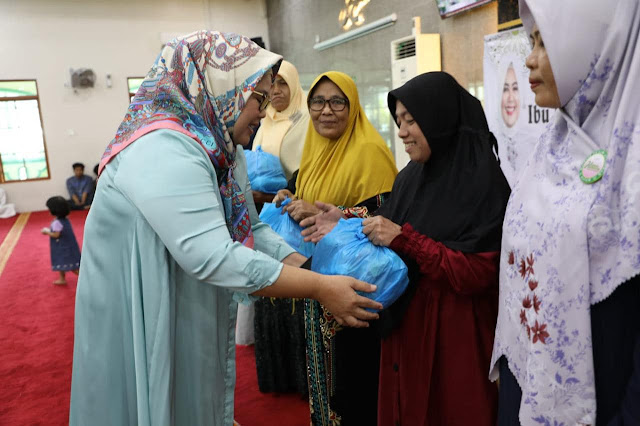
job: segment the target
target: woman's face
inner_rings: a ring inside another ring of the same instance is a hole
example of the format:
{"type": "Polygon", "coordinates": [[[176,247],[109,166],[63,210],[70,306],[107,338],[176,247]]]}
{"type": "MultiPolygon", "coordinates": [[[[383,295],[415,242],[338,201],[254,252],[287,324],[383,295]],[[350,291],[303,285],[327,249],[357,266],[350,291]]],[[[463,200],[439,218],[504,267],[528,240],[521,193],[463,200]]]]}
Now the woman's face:
{"type": "Polygon", "coordinates": [[[431,155],[431,149],[426,138],[418,124],[400,100],[396,101],[396,121],[399,127],[398,135],[402,140],[405,148],[405,152],[409,155],[411,161],[422,163],[426,163],[429,159],[431,155]]]}
{"type": "Polygon", "coordinates": [[[235,124],[233,130],[231,137],[235,145],[239,144],[243,146],[248,145],[252,135],[256,132],[261,120],[266,114],[265,110],[260,109],[263,99],[262,94],[269,96],[272,84],[272,77],[271,71],[267,72],[256,86],[253,93],[248,99],[235,124]]]}
{"type": "Polygon", "coordinates": [[[290,102],[290,89],[287,83],[281,75],[277,75],[272,87],[271,94],[271,105],[275,108],[277,112],[282,112],[289,106],[290,102]]]}
{"type": "Polygon", "coordinates": [[[556,84],[547,52],[537,25],[534,24],[530,37],[532,42],[532,51],[526,60],[526,65],[530,71],[529,81],[531,86],[531,90],[535,93],[535,101],[538,106],[550,108],[557,108],[561,107],[560,101],[556,84]]]}
{"type": "Polygon", "coordinates": [[[315,130],[322,136],[334,140],[338,139],[344,132],[347,126],[349,114],[349,107],[348,103],[342,111],[335,111],[331,109],[329,101],[332,99],[339,99],[347,101],[347,98],[337,85],[328,79],[324,79],[316,85],[309,99],[318,101],[321,99],[325,101],[324,106],[320,111],[309,110],[310,116],[315,130]]]}
{"type": "Polygon", "coordinates": [[[509,66],[507,71],[503,88],[501,106],[501,112],[503,120],[507,127],[512,128],[519,118],[520,106],[520,100],[518,84],[513,66],[509,66]]]}

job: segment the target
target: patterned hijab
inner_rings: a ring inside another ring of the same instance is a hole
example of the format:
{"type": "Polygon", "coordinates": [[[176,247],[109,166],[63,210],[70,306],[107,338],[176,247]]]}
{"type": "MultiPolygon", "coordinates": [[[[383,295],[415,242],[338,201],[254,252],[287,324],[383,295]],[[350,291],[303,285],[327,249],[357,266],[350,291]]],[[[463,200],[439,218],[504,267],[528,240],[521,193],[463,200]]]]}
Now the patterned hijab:
{"type": "Polygon", "coordinates": [[[250,95],[264,74],[273,68],[274,76],[281,57],[263,49],[247,38],[236,34],[211,31],[200,31],[170,41],[163,49],[136,94],[114,138],[108,146],[100,162],[99,174],[108,162],[129,145],[144,135],[158,129],[171,129],[182,133],[194,139],[205,149],[216,171],[228,229],[233,240],[250,246],[252,241],[251,226],[245,198],[234,177],[235,159],[235,148],[232,141],[233,126],[250,95]]]}
{"type": "Polygon", "coordinates": [[[640,273],[640,103],[636,100],[640,89],[640,41],[640,5],[637,0],[622,0],[614,2],[582,1],[520,0],[521,16],[528,33],[536,22],[549,55],[562,106],[539,141],[512,193],[505,217],[500,268],[500,306],[492,363],[492,380],[497,377],[497,361],[504,354],[523,392],[520,414],[521,424],[595,424],[597,415],[592,352],[590,306],[607,298],[617,287],[640,273]],[[596,150],[607,150],[603,178],[592,184],[583,183],[579,174],[585,160],[596,150]]]}
{"type": "Polygon", "coordinates": [[[283,60],[278,72],[278,76],[282,77],[288,85],[290,92],[290,101],[287,108],[280,112],[276,111],[272,104],[267,107],[266,114],[255,137],[253,147],[261,146],[264,151],[279,157],[288,180],[299,167],[305,138],[308,126],[309,115],[303,90],[300,84],[298,72],[293,64],[283,60]]]}
{"type": "Polygon", "coordinates": [[[308,128],[298,177],[296,183],[297,197],[312,203],[318,200],[337,205],[352,207],[365,200],[382,193],[390,192],[397,172],[393,157],[385,142],[367,118],[360,104],[355,82],[346,74],[334,70],[318,76],[311,86],[308,97],[312,95],[315,87],[322,79],[327,78],[339,87],[349,101],[349,110],[348,123],[344,132],[337,140],[331,140],[320,135],[310,122],[308,128]]]}

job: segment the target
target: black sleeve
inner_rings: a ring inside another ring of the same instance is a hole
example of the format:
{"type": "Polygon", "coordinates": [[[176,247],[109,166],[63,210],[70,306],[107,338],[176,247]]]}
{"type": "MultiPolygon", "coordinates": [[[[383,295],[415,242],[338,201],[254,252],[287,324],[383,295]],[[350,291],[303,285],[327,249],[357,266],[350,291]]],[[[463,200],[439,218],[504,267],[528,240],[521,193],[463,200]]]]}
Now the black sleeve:
{"type": "Polygon", "coordinates": [[[293,194],[297,193],[296,192],[296,181],[298,176],[299,170],[296,170],[293,174],[291,178],[289,181],[288,181],[286,190],[287,189],[293,194]]]}
{"type": "Polygon", "coordinates": [[[640,275],[622,284],[606,299],[591,307],[591,317],[594,369],[597,400],[597,425],[622,426],[640,424],[640,353],[640,275]]]}
{"type": "Polygon", "coordinates": [[[311,270],[312,261],[312,257],[310,257],[299,267],[302,269],[311,270]]]}
{"type": "Polygon", "coordinates": [[[633,362],[634,366],[624,395],[624,399],[620,402],[620,406],[619,410],[609,422],[607,426],[620,426],[639,425],[640,423],[640,394],[640,335],[636,340],[633,362]]]}
{"type": "Polygon", "coordinates": [[[384,202],[389,196],[390,192],[379,194],[363,201],[359,203],[353,207],[366,207],[369,213],[369,214],[373,214],[384,202]]]}
{"type": "Polygon", "coordinates": [[[636,425],[640,424],[640,340],[640,335],[636,340],[633,371],[627,387],[625,396],[622,402],[620,411],[614,418],[610,424],[616,426],[629,425],[636,425]]]}

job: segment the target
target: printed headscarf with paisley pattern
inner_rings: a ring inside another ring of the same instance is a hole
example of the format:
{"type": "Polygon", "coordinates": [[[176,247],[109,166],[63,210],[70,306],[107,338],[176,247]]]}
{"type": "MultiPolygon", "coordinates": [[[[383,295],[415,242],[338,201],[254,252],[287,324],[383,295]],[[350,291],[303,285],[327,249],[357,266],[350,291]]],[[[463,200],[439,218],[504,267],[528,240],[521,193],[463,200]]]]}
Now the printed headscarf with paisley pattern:
{"type": "Polygon", "coordinates": [[[245,197],[234,178],[235,150],[231,137],[235,123],[246,102],[263,75],[272,69],[275,76],[281,60],[280,56],[261,48],[244,36],[213,31],[199,31],[175,39],[166,44],[138,90],[114,138],[108,146],[100,162],[99,174],[108,162],[129,145],[144,135],[158,129],[171,129],[182,133],[194,139],[205,149],[216,171],[228,229],[233,240],[250,246],[252,241],[251,228],[245,197]]]}

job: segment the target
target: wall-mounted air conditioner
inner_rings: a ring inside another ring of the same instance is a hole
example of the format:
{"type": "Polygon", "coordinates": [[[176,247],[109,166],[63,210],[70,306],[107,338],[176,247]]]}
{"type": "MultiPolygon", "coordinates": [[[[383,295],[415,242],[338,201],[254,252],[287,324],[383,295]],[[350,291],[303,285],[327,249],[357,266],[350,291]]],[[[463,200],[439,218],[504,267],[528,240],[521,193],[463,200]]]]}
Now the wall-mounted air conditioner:
{"type": "Polygon", "coordinates": [[[71,87],[75,89],[78,88],[90,88],[94,87],[96,79],[95,72],[91,69],[85,68],[81,68],[77,69],[70,69],[70,77],[71,87]]]}
{"type": "MultiPolygon", "coordinates": [[[[413,35],[398,39],[391,42],[391,59],[392,89],[399,87],[415,76],[426,72],[435,71],[441,71],[441,59],[440,34],[421,34],[420,29],[420,17],[414,17],[414,26],[413,35]]],[[[399,170],[403,168],[409,161],[409,157],[406,153],[401,139],[397,136],[397,128],[394,132],[394,151],[396,163],[399,170]]]]}

